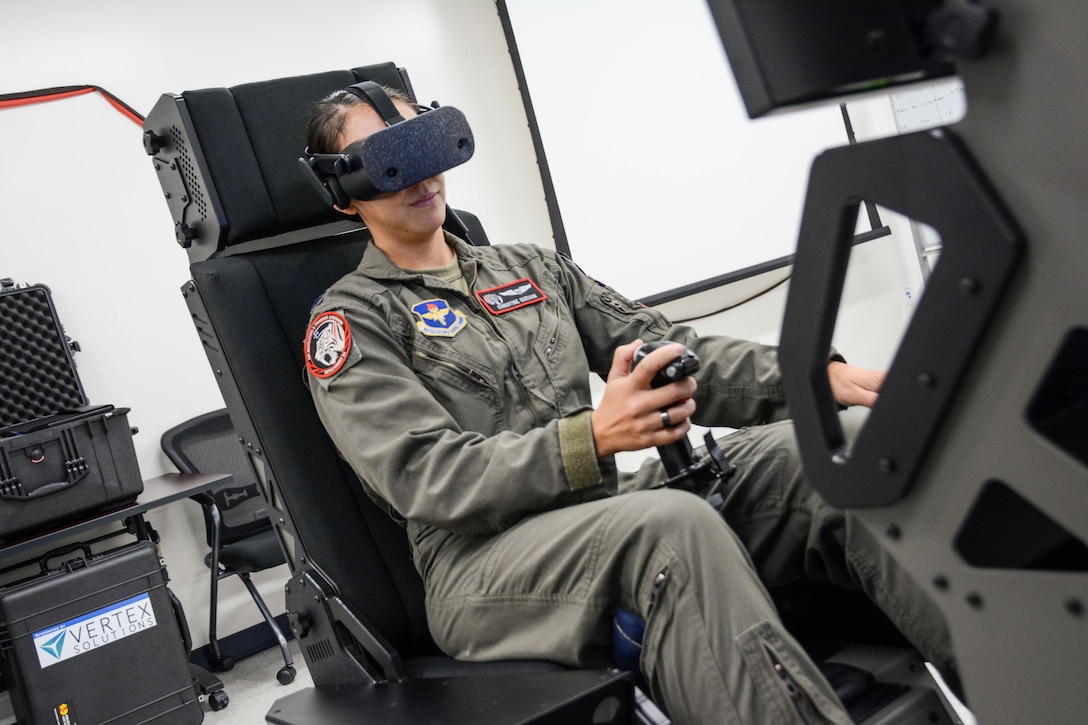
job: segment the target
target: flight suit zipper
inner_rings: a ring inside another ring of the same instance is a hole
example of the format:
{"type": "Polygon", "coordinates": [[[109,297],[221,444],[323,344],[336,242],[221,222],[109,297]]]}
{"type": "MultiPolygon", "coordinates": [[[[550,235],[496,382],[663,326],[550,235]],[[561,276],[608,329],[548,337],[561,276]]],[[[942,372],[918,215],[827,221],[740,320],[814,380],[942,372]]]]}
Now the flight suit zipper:
{"type": "MultiPolygon", "coordinates": [[[[528,383],[517,363],[517,359],[510,344],[501,333],[490,312],[484,308],[483,304],[474,293],[478,277],[478,262],[472,261],[472,278],[469,288],[472,302],[496,337],[506,347],[512,371],[521,389],[528,393],[530,400],[535,400],[546,405],[550,412],[555,410],[556,406],[554,402],[539,392],[536,387],[528,383]]],[[[534,406],[530,404],[529,408],[537,425],[541,425],[544,421],[540,413],[534,406]]],[[[549,356],[557,336],[557,331],[549,344],[549,356]]]]}
{"type": "Polygon", "coordinates": [[[666,568],[657,573],[653,580],[648,602],[647,617],[652,613],[657,597],[667,580],[668,576],[668,569],[666,568]]]}
{"type": "Polygon", "coordinates": [[[468,377],[474,381],[486,387],[491,387],[487,379],[481,374],[471,368],[427,353],[417,348],[412,351],[416,356],[454,370],[468,377]]]}

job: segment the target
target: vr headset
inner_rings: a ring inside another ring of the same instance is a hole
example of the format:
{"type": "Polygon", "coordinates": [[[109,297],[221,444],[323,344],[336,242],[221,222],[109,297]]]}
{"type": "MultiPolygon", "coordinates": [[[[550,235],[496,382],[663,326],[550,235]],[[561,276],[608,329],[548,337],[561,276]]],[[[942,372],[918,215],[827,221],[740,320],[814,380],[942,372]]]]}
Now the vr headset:
{"type": "Polygon", "coordinates": [[[378,112],[387,127],[351,145],[338,154],[314,153],[308,148],[298,162],[303,172],[326,203],[347,209],[352,199],[370,200],[402,190],[468,161],[474,153],[474,139],[470,128],[463,114],[454,107],[416,107],[421,114],[406,121],[381,86],[373,82],[366,81],[347,87],[346,91],[362,99],[378,112]]]}

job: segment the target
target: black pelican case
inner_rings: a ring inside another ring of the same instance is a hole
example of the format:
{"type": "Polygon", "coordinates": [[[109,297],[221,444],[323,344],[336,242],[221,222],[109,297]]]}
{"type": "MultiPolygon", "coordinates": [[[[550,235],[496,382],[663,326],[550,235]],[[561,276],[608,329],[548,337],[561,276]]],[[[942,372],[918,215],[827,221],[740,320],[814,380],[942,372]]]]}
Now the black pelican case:
{"type": "Polygon", "coordinates": [[[41,574],[0,589],[0,663],[19,725],[99,725],[129,723],[187,724],[203,722],[203,711],[190,671],[176,612],[166,586],[166,576],[152,541],[142,541],[93,556],[82,543],[41,558],[41,574]],[[77,552],[54,569],[48,565],[77,552]]]}
{"type": "Polygon", "coordinates": [[[143,490],[126,409],[110,405],[90,406],[75,368],[72,352],[73,344],[68,341],[56,313],[49,288],[43,285],[16,287],[7,280],[0,287],[0,491],[0,542],[14,541],[94,512],[120,507],[134,501],[143,490]]]}

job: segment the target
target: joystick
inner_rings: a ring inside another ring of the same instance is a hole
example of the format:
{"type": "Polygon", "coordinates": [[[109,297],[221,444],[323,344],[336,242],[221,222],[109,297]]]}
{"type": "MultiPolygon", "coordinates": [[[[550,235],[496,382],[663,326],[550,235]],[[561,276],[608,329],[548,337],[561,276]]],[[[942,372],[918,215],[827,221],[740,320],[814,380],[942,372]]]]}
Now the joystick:
{"type": "MultiPolygon", "coordinates": [[[[712,434],[708,431],[705,436],[706,452],[702,457],[697,459],[689,439],[685,437],[673,443],[658,447],[659,454],[668,476],[667,480],[660,483],[657,487],[669,487],[692,491],[705,490],[717,480],[727,480],[735,473],[736,467],[726,461],[712,434]]],[[[700,370],[700,360],[694,352],[685,347],[680,355],[661,368],[651,381],[651,387],[658,388],[691,375],[700,370]]],[[[632,361],[632,370],[648,355],[656,349],[672,343],[663,340],[645,343],[635,351],[632,361]]]]}

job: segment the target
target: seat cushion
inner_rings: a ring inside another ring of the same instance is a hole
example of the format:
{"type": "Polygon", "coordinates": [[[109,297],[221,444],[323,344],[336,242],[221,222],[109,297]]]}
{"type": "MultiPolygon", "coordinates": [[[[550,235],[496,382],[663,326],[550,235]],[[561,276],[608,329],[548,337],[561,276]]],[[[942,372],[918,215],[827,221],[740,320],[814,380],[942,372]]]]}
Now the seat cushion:
{"type": "Polygon", "coordinates": [[[220,551],[220,565],[230,571],[250,573],[272,568],[286,562],[275,532],[270,529],[249,537],[221,546],[220,551]]]}

